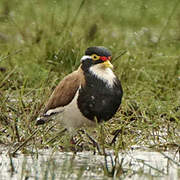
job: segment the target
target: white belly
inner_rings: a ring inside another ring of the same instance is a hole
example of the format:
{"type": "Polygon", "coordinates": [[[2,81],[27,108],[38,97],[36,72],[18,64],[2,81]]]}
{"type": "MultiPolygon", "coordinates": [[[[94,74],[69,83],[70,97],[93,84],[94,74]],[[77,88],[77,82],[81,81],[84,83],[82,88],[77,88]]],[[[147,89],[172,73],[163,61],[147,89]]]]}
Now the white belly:
{"type": "Polygon", "coordinates": [[[77,100],[79,92],[79,90],[78,90],[73,100],[68,105],[64,107],[64,110],[62,114],[60,113],[58,120],[60,117],[62,120],[62,122],[65,127],[66,128],[70,130],[71,130],[87,126],[88,127],[95,126],[96,123],[90,120],[83,116],[79,109],[77,105],[77,100]]]}

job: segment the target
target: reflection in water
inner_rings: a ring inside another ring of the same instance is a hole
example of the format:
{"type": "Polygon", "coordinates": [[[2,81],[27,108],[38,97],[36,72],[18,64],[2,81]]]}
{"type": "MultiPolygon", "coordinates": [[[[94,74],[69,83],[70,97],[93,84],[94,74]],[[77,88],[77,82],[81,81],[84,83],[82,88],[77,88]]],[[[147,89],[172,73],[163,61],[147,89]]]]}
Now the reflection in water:
{"type": "MultiPolygon", "coordinates": [[[[21,154],[16,157],[8,158],[10,157],[3,152],[0,156],[0,180],[14,179],[12,180],[21,179],[84,179],[108,179],[108,177],[104,175],[104,169],[105,161],[104,156],[95,155],[91,152],[82,152],[75,155],[70,152],[53,152],[49,150],[43,150],[37,154],[29,155],[25,155],[21,154]]],[[[153,152],[141,151],[134,150],[134,151],[123,153],[119,153],[118,158],[119,162],[123,160],[122,168],[123,167],[125,174],[120,173],[124,178],[122,179],[152,179],[152,177],[156,177],[156,179],[180,179],[178,171],[180,171],[180,167],[174,163],[166,157],[161,154],[157,152],[153,152]]],[[[107,163],[108,169],[111,169],[114,160],[113,151],[108,153],[112,155],[107,157],[107,163]]],[[[166,153],[166,155],[174,160],[173,153],[166,153]]]]}

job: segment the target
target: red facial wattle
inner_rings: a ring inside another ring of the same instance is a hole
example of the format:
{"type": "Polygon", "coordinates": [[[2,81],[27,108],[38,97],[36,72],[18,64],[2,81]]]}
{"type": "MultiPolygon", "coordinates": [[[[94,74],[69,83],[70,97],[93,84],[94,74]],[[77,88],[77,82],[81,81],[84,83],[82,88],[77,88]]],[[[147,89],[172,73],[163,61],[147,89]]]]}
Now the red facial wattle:
{"type": "Polygon", "coordinates": [[[111,60],[111,56],[105,57],[107,56],[100,56],[100,60],[104,61],[111,60]]]}

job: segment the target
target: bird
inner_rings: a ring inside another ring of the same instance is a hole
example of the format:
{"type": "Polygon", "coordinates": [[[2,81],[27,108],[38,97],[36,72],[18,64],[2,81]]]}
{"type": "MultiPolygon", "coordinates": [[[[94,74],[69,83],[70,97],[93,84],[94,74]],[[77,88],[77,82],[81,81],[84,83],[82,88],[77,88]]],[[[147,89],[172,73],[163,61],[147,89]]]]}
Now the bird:
{"type": "Polygon", "coordinates": [[[44,124],[49,118],[54,117],[61,120],[62,126],[70,130],[85,127],[93,127],[97,124],[108,121],[113,117],[120,107],[123,95],[123,91],[122,87],[121,82],[118,78],[113,71],[113,66],[111,62],[112,56],[110,50],[105,47],[101,46],[94,46],[88,47],[85,51],[85,53],[80,60],[80,65],[77,70],[74,71],[62,79],[54,90],[52,94],[46,104],[43,112],[41,116],[37,119],[36,123],[37,125],[44,124]]]}

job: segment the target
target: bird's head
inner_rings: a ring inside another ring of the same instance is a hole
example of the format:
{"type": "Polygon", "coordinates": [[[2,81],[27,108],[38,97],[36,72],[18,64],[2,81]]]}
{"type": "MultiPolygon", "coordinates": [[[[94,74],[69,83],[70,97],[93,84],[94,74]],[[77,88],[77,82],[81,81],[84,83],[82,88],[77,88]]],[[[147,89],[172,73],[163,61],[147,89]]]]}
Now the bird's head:
{"type": "Polygon", "coordinates": [[[85,55],[81,58],[82,68],[84,69],[88,69],[93,66],[97,65],[101,68],[105,68],[103,69],[109,68],[113,68],[113,66],[110,62],[111,58],[111,53],[107,48],[100,46],[93,46],[95,47],[90,47],[85,51],[85,55]]]}

